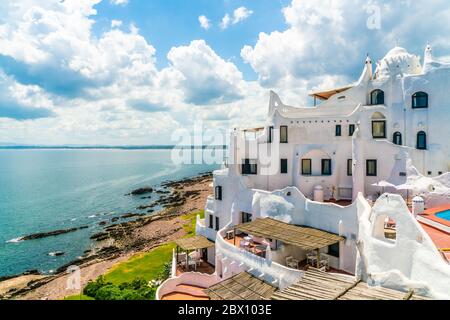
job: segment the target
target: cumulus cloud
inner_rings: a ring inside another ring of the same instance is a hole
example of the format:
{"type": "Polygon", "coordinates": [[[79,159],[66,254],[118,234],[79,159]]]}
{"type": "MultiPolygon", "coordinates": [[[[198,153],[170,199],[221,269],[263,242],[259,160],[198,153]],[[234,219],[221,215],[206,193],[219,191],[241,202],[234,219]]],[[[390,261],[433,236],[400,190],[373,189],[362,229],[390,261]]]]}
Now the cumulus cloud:
{"type": "Polygon", "coordinates": [[[236,9],[235,9],[231,18],[228,12],[222,19],[221,23],[220,24],[221,29],[226,29],[232,24],[234,25],[239,23],[245,20],[250,17],[253,13],[253,11],[248,9],[245,7],[240,7],[236,9]]]}
{"type": "Polygon", "coordinates": [[[198,105],[215,104],[231,102],[242,98],[242,93],[240,89],[240,85],[243,80],[242,74],[233,63],[225,61],[220,57],[208,46],[204,40],[196,40],[191,42],[189,46],[184,46],[172,48],[168,54],[168,58],[171,63],[173,70],[179,75],[178,78],[185,94],[185,102],[198,105]]]}
{"type": "Polygon", "coordinates": [[[210,20],[204,15],[200,15],[198,19],[201,27],[206,30],[210,29],[210,20]]]}
{"type": "Polygon", "coordinates": [[[44,118],[55,116],[48,104],[50,104],[42,97],[39,89],[35,87],[31,87],[19,85],[2,73],[0,73],[0,117],[21,120],[26,120],[44,118]],[[39,106],[40,103],[47,105],[47,107],[39,106]]]}
{"type": "Polygon", "coordinates": [[[120,20],[112,20],[111,23],[111,28],[119,27],[122,26],[123,22],[120,20]]]}
{"type": "MultiPolygon", "coordinates": [[[[283,12],[288,29],[266,33],[260,33],[255,45],[246,45],[241,51],[241,56],[257,73],[262,84],[267,87],[298,87],[298,83],[304,80],[317,79],[322,76],[331,76],[338,82],[354,80],[362,69],[366,53],[369,52],[374,60],[379,59],[399,41],[400,45],[417,54],[422,54],[427,40],[443,49],[450,49],[448,42],[442,42],[442,35],[450,33],[450,26],[447,22],[450,18],[450,10],[445,0],[435,0],[432,5],[424,0],[412,1],[379,1],[371,3],[361,0],[326,0],[318,2],[313,0],[292,0],[291,4],[284,8],[283,12]],[[379,30],[376,24],[371,24],[371,19],[379,20],[379,30]]],[[[316,86],[320,83],[316,80],[308,86],[316,86]]]]}
{"type": "Polygon", "coordinates": [[[129,0],[110,0],[110,3],[114,5],[126,6],[129,2],[129,0]]]}
{"type": "Polygon", "coordinates": [[[233,16],[233,24],[236,24],[245,20],[250,17],[253,13],[253,11],[248,9],[245,7],[240,7],[234,11],[233,16]]]}
{"type": "Polygon", "coordinates": [[[221,29],[227,29],[229,26],[231,22],[231,18],[230,18],[229,14],[225,14],[225,15],[222,19],[221,23],[220,24],[221,29]]]}

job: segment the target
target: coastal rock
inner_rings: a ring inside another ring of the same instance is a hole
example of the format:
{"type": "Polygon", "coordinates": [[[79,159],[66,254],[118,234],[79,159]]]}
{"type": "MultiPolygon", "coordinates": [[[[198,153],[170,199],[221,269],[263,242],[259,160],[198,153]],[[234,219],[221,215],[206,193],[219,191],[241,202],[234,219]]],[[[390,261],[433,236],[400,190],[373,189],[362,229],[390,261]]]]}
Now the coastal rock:
{"type": "Polygon", "coordinates": [[[83,227],[72,228],[68,229],[58,230],[47,232],[33,234],[22,237],[22,241],[39,239],[53,236],[57,236],[63,234],[69,233],[88,228],[88,226],[81,226],[83,227]]]}
{"type": "Polygon", "coordinates": [[[98,224],[101,226],[103,226],[107,224],[109,222],[105,221],[102,221],[98,224]]]}
{"type": "Polygon", "coordinates": [[[134,217],[143,216],[143,214],[131,213],[126,213],[128,214],[124,214],[120,217],[123,219],[126,219],[134,217]]]}
{"type": "Polygon", "coordinates": [[[64,255],[65,253],[61,251],[54,251],[56,252],[51,252],[47,255],[52,256],[54,256],[55,257],[64,255]]]}
{"type": "Polygon", "coordinates": [[[149,187],[144,187],[132,191],[127,195],[133,195],[133,196],[137,195],[141,195],[151,193],[153,192],[153,188],[149,187]]]}

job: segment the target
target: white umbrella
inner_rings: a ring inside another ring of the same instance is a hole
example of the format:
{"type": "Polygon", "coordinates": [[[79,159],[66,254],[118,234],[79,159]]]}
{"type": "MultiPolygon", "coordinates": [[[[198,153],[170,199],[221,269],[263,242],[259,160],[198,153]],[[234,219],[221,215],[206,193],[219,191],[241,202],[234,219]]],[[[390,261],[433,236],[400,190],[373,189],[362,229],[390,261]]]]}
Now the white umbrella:
{"type": "Polygon", "coordinates": [[[376,183],[372,184],[372,186],[381,187],[382,189],[382,193],[384,193],[384,188],[387,187],[391,187],[395,188],[396,187],[395,185],[384,180],[380,181],[376,183]]]}
{"type": "Polygon", "coordinates": [[[409,191],[414,189],[414,186],[410,184],[406,183],[404,183],[404,184],[396,186],[394,187],[398,190],[406,190],[407,194],[407,198],[406,201],[408,204],[409,196],[409,191]]]}

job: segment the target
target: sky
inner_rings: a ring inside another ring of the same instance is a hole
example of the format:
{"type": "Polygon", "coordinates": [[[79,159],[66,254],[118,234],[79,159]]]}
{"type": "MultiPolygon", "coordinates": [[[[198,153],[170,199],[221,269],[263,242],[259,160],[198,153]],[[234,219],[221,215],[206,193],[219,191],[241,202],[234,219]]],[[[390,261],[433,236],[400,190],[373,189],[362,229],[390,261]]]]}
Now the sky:
{"type": "Polygon", "coordinates": [[[264,124],[267,113],[270,89],[276,91],[284,103],[294,106],[310,106],[308,94],[311,90],[328,89],[357,81],[362,70],[367,53],[376,62],[397,44],[422,57],[427,42],[432,45],[436,56],[450,57],[450,6],[447,0],[401,0],[397,1],[337,0],[34,0],[1,0],[0,5],[0,143],[34,144],[131,145],[174,144],[174,131],[182,129],[189,133],[200,125],[207,129],[228,129],[238,127],[252,127],[264,124]]]}

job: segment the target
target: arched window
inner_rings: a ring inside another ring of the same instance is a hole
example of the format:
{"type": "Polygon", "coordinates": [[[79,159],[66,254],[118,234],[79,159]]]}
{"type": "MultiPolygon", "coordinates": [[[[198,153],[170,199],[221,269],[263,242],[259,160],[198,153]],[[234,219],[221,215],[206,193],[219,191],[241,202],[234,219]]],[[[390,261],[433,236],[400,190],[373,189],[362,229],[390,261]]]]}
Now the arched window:
{"type": "Polygon", "coordinates": [[[420,108],[428,108],[428,94],[424,92],[417,92],[413,94],[412,99],[412,107],[413,109],[420,108]]]}
{"type": "Polygon", "coordinates": [[[402,145],[402,134],[399,132],[395,132],[393,136],[393,143],[397,145],[402,145]]]}
{"type": "Polygon", "coordinates": [[[384,104],[384,93],[382,90],[379,89],[373,90],[370,95],[370,104],[373,105],[380,105],[384,104]]]}
{"type": "Polygon", "coordinates": [[[422,150],[426,150],[427,148],[426,133],[423,131],[419,131],[417,135],[417,149],[422,150]]]}

